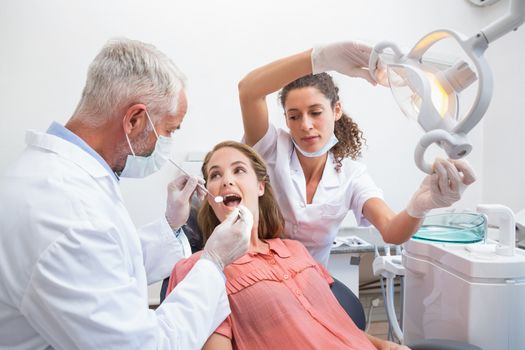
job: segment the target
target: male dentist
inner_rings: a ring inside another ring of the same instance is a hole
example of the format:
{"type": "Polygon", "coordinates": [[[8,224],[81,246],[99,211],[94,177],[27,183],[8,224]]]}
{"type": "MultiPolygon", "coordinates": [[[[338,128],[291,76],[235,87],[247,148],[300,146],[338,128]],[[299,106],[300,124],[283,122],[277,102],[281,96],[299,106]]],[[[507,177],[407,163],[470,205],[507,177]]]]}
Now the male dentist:
{"type": "Polygon", "coordinates": [[[240,215],[236,212],[217,228],[205,247],[203,256],[186,278],[155,311],[148,309],[147,284],[166,278],[177,260],[184,256],[184,234],[180,228],[188,218],[192,193],[198,190],[196,178],[177,178],[169,187],[167,211],[162,219],[139,230],[135,228],[123,201],[119,187],[119,177],[145,177],[160,169],[169,156],[175,132],[182,122],[187,108],[184,76],[168,57],[151,45],[127,39],[109,41],[90,65],[86,83],[77,109],[65,126],[53,122],[46,132],[27,131],[27,147],[1,180],[0,189],[0,349],[200,349],[208,337],[230,313],[222,268],[246,252],[252,223],[249,210],[240,215]]]}

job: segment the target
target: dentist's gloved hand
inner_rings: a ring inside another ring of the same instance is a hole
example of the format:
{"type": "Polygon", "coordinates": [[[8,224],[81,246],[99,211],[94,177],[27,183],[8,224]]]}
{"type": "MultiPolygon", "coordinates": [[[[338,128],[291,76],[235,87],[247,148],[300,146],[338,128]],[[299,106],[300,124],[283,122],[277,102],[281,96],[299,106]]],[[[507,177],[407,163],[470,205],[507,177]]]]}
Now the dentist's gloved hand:
{"type": "Polygon", "coordinates": [[[406,209],[408,215],[417,218],[423,218],[429,210],[436,208],[447,207],[451,205],[460,199],[463,192],[467,186],[475,182],[475,173],[465,160],[449,160],[437,159],[433,165],[434,173],[431,175],[427,175],[420,186],[419,190],[415,192],[406,209]]]}
{"type": "Polygon", "coordinates": [[[171,228],[175,230],[185,224],[189,217],[191,206],[191,201],[192,195],[196,192],[200,199],[204,199],[205,193],[201,188],[196,185],[199,183],[204,184],[204,180],[196,177],[188,177],[187,175],[181,174],[168,184],[168,190],[166,211],[165,216],[171,228]]]}
{"type": "Polygon", "coordinates": [[[250,236],[253,224],[253,215],[245,206],[240,206],[234,209],[222,223],[216,227],[207,241],[204,250],[202,257],[210,260],[216,264],[223,271],[224,267],[236,260],[246,253],[249,247],[250,236]]]}
{"type": "Polygon", "coordinates": [[[355,42],[349,41],[347,42],[340,42],[314,47],[311,54],[312,68],[313,74],[317,74],[323,72],[333,70],[351,77],[358,77],[363,78],[375,86],[376,82],[372,77],[368,69],[370,54],[372,50],[371,46],[355,42]]]}

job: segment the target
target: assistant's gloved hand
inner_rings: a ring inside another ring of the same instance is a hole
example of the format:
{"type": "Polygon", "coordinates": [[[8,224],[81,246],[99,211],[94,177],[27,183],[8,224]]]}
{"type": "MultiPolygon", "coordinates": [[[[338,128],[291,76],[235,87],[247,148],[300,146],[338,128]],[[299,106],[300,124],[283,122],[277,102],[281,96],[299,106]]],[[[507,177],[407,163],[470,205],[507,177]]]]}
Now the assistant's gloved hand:
{"type": "Polygon", "coordinates": [[[323,72],[333,70],[352,77],[358,77],[363,78],[375,86],[376,82],[372,77],[368,69],[370,54],[372,50],[371,46],[355,42],[349,41],[347,42],[340,42],[314,47],[311,54],[312,68],[313,75],[323,72]]]}
{"type": "Polygon", "coordinates": [[[245,206],[240,206],[234,209],[222,223],[216,227],[208,240],[204,248],[203,258],[207,258],[213,262],[222,270],[229,264],[236,260],[247,252],[249,245],[250,237],[253,224],[253,215],[245,206]]]}
{"type": "Polygon", "coordinates": [[[462,160],[449,160],[437,159],[433,165],[434,173],[431,175],[427,175],[420,186],[419,190],[415,192],[406,209],[408,215],[417,218],[423,218],[429,210],[436,208],[447,207],[451,205],[460,199],[463,192],[467,186],[475,182],[475,176],[473,171],[466,161],[462,160]]]}
{"type": "Polygon", "coordinates": [[[194,192],[196,192],[200,199],[203,199],[205,194],[201,188],[197,186],[199,182],[204,183],[204,180],[196,177],[188,177],[187,175],[181,174],[168,184],[167,206],[165,216],[171,228],[175,230],[185,224],[189,217],[191,206],[191,198],[194,192]]]}

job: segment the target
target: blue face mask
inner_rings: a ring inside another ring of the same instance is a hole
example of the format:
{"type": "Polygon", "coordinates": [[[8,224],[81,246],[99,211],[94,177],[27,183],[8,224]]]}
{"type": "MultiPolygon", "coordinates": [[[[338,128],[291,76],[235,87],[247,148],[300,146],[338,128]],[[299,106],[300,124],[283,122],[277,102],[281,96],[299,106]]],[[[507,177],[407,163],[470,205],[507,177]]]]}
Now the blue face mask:
{"type": "Polygon", "coordinates": [[[333,132],[330,138],[326,144],[317,151],[313,152],[307,152],[301,149],[292,137],[292,141],[295,147],[303,156],[312,158],[321,156],[328,152],[330,149],[338,143],[338,139],[336,137],[334,133],[333,132]]]}
{"type": "Polygon", "coordinates": [[[153,123],[147,111],[146,114],[155,134],[157,140],[154,151],[148,156],[136,156],[132,147],[127,134],[126,133],[126,138],[131,151],[133,155],[128,155],[125,166],[120,175],[121,177],[136,178],[143,178],[157,172],[167,162],[170,157],[173,144],[173,137],[158,136],[153,123]]]}

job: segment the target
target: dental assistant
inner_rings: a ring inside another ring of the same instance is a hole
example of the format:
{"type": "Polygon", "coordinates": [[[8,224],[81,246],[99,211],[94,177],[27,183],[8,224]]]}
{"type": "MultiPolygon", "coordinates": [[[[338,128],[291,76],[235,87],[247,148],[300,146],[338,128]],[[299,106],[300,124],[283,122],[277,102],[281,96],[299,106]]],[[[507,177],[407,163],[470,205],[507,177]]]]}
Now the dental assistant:
{"type": "Polygon", "coordinates": [[[244,141],[255,148],[268,164],[269,176],[285,219],[285,229],[288,237],[302,242],[317,261],[327,266],[332,243],[345,216],[351,209],[360,225],[373,224],[381,234],[385,242],[399,244],[409,239],[418,228],[427,212],[433,208],[446,207],[459,200],[464,189],[475,180],[473,172],[465,162],[438,160],[434,163],[434,173],[426,177],[411,199],[406,209],[395,215],[382,198],[382,192],[374,183],[365,166],[357,161],[363,142],[362,133],[355,122],[343,112],[337,88],[326,71],[333,70],[352,77],[361,77],[375,85],[367,69],[371,47],[353,42],[341,42],[318,47],[270,63],[252,71],[239,82],[239,96],[244,128],[244,141]],[[270,123],[266,101],[266,96],[281,89],[280,98],[288,130],[277,129],[270,123]]]}
{"type": "Polygon", "coordinates": [[[86,83],[77,109],[65,126],[53,122],[46,132],[27,131],[27,147],[1,180],[0,193],[0,349],[198,349],[230,312],[225,289],[224,267],[247,251],[251,225],[249,213],[231,217],[216,229],[217,239],[207,241],[203,255],[184,282],[172,292],[156,310],[149,310],[147,285],[167,277],[176,261],[191,253],[181,227],[188,218],[191,197],[197,189],[197,178],[177,177],[169,186],[166,213],[160,220],[137,230],[124,204],[119,187],[119,177],[145,177],[160,169],[170,155],[174,132],[180,127],[187,110],[184,76],[168,57],[151,45],[127,39],[109,41],[90,65],[86,83]]]}

